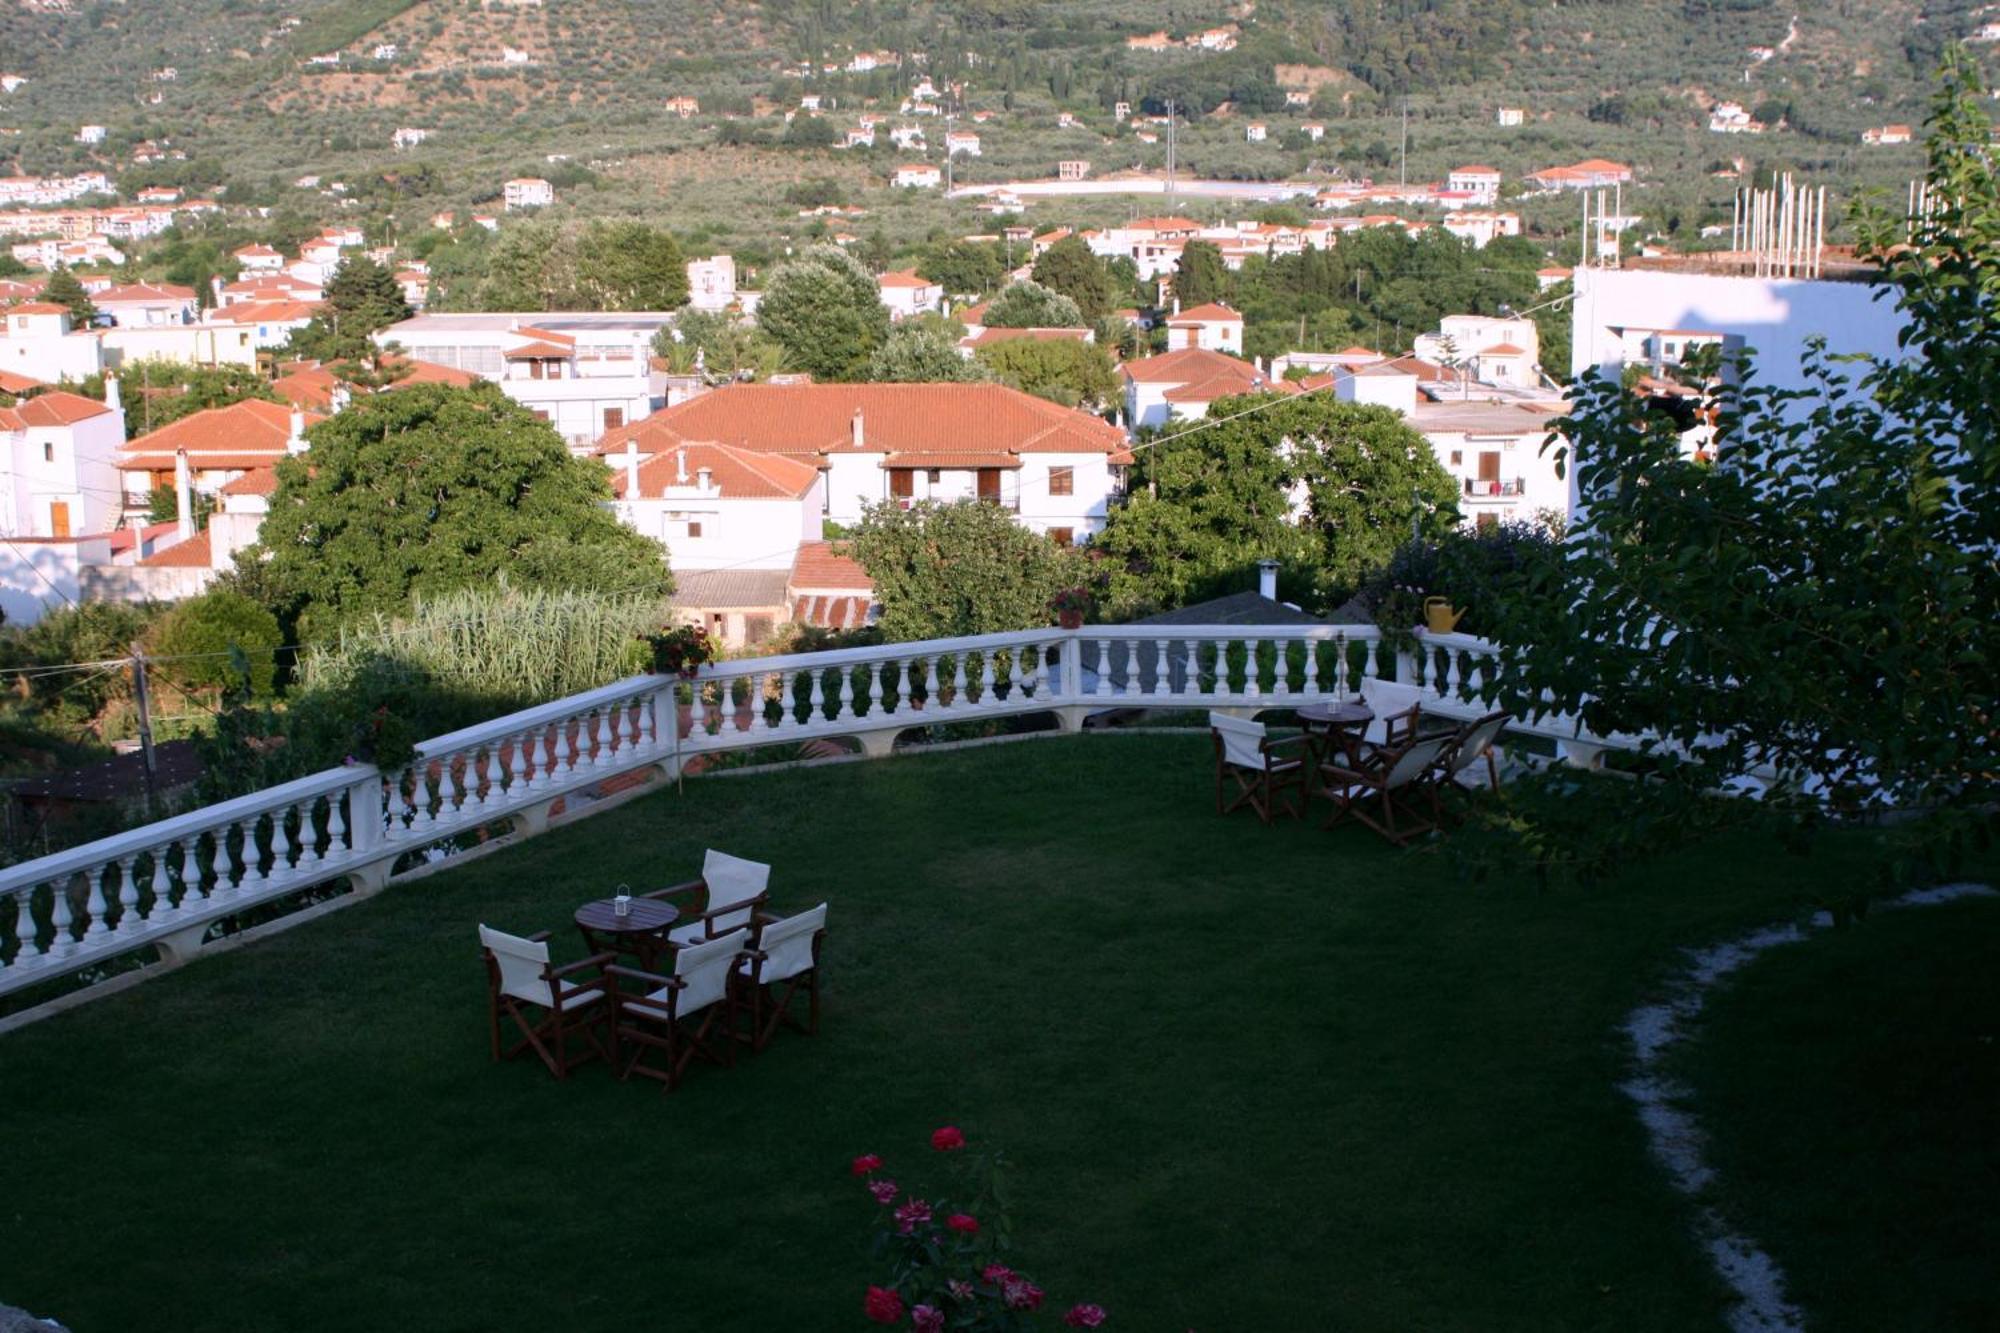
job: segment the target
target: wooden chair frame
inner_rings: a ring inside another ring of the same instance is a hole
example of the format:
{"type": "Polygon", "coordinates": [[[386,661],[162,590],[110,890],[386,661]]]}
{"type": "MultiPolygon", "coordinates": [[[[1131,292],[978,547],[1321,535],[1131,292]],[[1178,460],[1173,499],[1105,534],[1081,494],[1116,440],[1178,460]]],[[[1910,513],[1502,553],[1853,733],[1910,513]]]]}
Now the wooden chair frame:
{"type": "Polygon", "coordinates": [[[1281,811],[1302,819],[1309,794],[1308,778],[1313,752],[1313,738],[1305,734],[1275,738],[1265,737],[1259,743],[1259,752],[1265,760],[1263,769],[1252,769],[1230,761],[1221,732],[1211,729],[1216,762],[1215,799],[1217,813],[1224,816],[1248,804],[1266,825],[1272,824],[1275,813],[1281,811]],[[1285,752],[1297,748],[1298,757],[1286,757],[1285,752]],[[1287,801],[1288,794],[1296,792],[1296,801],[1287,801]],[[1226,780],[1234,784],[1233,792],[1226,788],[1226,780]]]}
{"type": "MultiPolygon", "coordinates": [[[[595,1058],[613,1063],[613,1048],[602,1039],[612,1026],[612,996],[607,969],[617,955],[603,952],[564,966],[546,968],[542,978],[549,985],[552,1003],[538,1019],[533,1011],[543,1007],[503,993],[500,967],[489,948],[480,951],[488,973],[489,1029],[492,1059],[500,1062],[531,1050],[558,1080],[566,1079],[572,1069],[595,1058]],[[594,991],[601,998],[584,1011],[564,1004],[564,987],[567,982],[580,991],[594,991]],[[514,1024],[521,1037],[510,1046],[503,1044],[502,1014],[514,1024]],[[594,966],[599,975],[571,983],[571,978],[594,966]],[[581,1038],[584,1050],[573,1053],[573,1038],[581,1038]]],[[[545,930],[521,938],[531,943],[547,943],[552,933],[545,930]]]]}
{"type": "Polygon", "coordinates": [[[617,1018],[614,1027],[614,1042],[625,1057],[619,1078],[629,1080],[634,1074],[663,1082],[666,1094],[678,1089],[689,1064],[697,1057],[731,1069],[735,1064],[736,998],[734,985],[725,984],[721,998],[686,1018],[677,1009],[686,980],[614,965],[606,969],[611,977],[638,984],[637,993],[613,990],[617,1018]],[[663,1052],[663,1066],[645,1062],[648,1051],[663,1052]],[[649,997],[663,988],[669,993],[664,1004],[649,997]],[[719,1021],[721,1033],[713,1033],[719,1021]]]}
{"type": "MultiPolygon", "coordinates": [[[[776,983],[765,982],[761,971],[769,957],[759,948],[746,949],[732,981],[746,1005],[750,1020],[749,1032],[737,1035],[750,1043],[754,1053],[765,1050],[781,1025],[806,1035],[816,1035],[819,1027],[820,1001],[818,982],[821,953],[826,933],[824,926],[811,935],[812,967],[776,983]],[[792,1001],[802,989],[808,997],[808,1018],[802,1026],[791,1014],[792,1001]],[[782,995],[774,993],[777,986],[783,986],[782,995]]],[[[762,928],[783,919],[759,912],[756,917],[760,941],[762,928]]]]}
{"type": "Polygon", "coordinates": [[[1330,829],[1350,815],[1399,847],[1418,835],[1440,829],[1443,817],[1436,776],[1441,756],[1450,750],[1451,737],[1409,738],[1397,745],[1374,747],[1345,762],[1324,761],[1319,769],[1323,785],[1318,790],[1334,804],[1322,826],[1330,829]],[[1407,802],[1405,794],[1428,796],[1429,819],[1407,802]],[[1410,759],[1421,756],[1420,768],[1396,782],[1398,771],[1408,773],[1410,759]],[[1368,809],[1378,799],[1379,811],[1368,809]]]}
{"type": "Polygon", "coordinates": [[[1497,710],[1463,724],[1447,752],[1440,757],[1438,776],[1440,785],[1450,785],[1469,792],[1477,789],[1475,784],[1465,782],[1463,774],[1482,757],[1486,762],[1490,789],[1498,793],[1499,781],[1494,746],[1508,723],[1513,720],[1513,714],[1506,710],[1497,710]],[[1476,754],[1467,757],[1464,747],[1482,730],[1490,727],[1497,728],[1476,754]]]}

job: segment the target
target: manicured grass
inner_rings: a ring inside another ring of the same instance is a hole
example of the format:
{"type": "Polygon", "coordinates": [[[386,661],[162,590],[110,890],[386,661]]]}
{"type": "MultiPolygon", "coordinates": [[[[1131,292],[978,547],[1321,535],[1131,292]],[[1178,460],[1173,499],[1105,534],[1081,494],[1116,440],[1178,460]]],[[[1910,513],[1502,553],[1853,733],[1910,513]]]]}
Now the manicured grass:
{"type": "Polygon", "coordinates": [[[928,1130],[948,1121],[1015,1158],[1020,1261],[1057,1302],[1100,1301],[1121,1330],[1713,1328],[1724,1301],[1617,1087],[1628,1056],[1616,1026],[1687,944],[1721,938],[1809,903],[1822,867],[1757,844],[1719,845],[1639,868],[1609,888],[1538,895],[1521,883],[1460,881],[1445,856],[1397,853],[1364,832],[1213,816],[1207,738],[1112,734],[767,775],[705,778],[609,813],[0,1039],[0,1141],[7,1145],[0,1298],[60,1317],[79,1333],[133,1330],[598,1329],[802,1330],[859,1327],[871,1206],[845,1172],[852,1154],[876,1150],[905,1182],[928,1182],[928,1130]],[[676,1096],[590,1068],[561,1085],[530,1063],[490,1064],[474,925],[556,929],[576,957],[569,911],[623,881],[658,885],[691,875],[708,844],[773,862],[780,909],[831,900],[826,1026],[728,1071],[698,1069],[676,1096]]]}
{"type": "Polygon", "coordinates": [[[1713,1138],[1711,1157],[1723,1182],[1719,1198],[1733,1222],[1759,1239],[1788,1273],[1791,1295],[1826,1333],[2000,1328],[2000,1054],[2000,899],[1876,913],[1854,929],[1770,952],[1711,1000],[1704,1027],[1682,1063],[1713,1138]]]}

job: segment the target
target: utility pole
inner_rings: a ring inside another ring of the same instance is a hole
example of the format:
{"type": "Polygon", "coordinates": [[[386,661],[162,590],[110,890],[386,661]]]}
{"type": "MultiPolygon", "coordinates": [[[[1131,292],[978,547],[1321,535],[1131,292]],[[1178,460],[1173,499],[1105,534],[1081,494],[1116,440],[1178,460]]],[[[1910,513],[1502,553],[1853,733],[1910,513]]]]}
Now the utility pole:
{"type": "Polygon", "coordinates": [[[156,765],[150,718],[150,703],[145,654],[137,641],[130,644],[138,728],[149,809],[157,787],[156,765]]]}

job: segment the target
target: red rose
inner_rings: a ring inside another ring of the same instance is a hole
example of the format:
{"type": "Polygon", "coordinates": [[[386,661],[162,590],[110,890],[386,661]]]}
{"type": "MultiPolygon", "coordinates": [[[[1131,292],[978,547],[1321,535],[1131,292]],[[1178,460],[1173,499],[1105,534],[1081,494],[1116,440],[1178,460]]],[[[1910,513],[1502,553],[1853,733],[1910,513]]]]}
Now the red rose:
{"type": "Polygon", "coordinates": [[[911,1310],[911,1321],[917,1333],[944,1333],[945,1325],[945,1317],[943,1311],[932,1305],[920,1304],[911,1310]]]}
{"type": "Polygon", "coordinates": [[[931,1137],[931,1144],[936,1151],[947,1151],[961,1149],[967,1144],[965,1138],[960,1130],[952,1126],[944,1126],[935,1131],[931,1137]]]}
{"type": "Polygon", "coordinates": [[[917,1225],[930,1222],[932,1215],[932,1209],[926,1201],[912,1199],[896,1209],[894,1214],[900,1234],[910,1235],[917,1225]]]}
{"type": "Polygon", "coordinates": [[[869,1183],[868,1189],[879,1204],[886,1206],[892,1203],[897,1196],[899,1191],[896,1182],[889,1180],[874,1180],[869,1183]]]}
{"type": "Polygon", "coordinates": [[[992,1264],[982,1270],[981,1276],[984,1281],[997,1285],[1003,1284],[1014,1277],[1012,1270],[1002,1265],[992,1264]]]}
{"type": "Polygon", "coordinates": [[[900,1294],[892,1288],[870,1286],[864,1300],[864,1313],[871,1321],[884,1324],[900,1323],[904,1307],[900,1294]]]}
{"type": "Polygon", "coordinates": [[[1043,1302],[1044,1292],[1027,1280],[1016,1275],[1002,1283],[1003,1297],[1007,1306],[1013,1309],[1038,1310],[1043,1302]]]}
{"type": "Polygon", "coordinates": [[[1107,1316],[1103,1308],[1093,1304],[1077,1304],[1066,1313],[1063,1321],[1065,1326],[1080,1328],[1096,1328],[1103,1324],[1107,1316]]]}
{"type": "Polygon", "coordinates": [[[867,1175],[880,1168],[883,1164],[882,1159],[876,1154],[865,1154],[854,1159],[851,1165],[851,1173],[856,1176],[867,1175]]]}
{"type": "Polygon", "coordinates": [[[975,1235],[980,1231],[980,1226],[976,1219],[969,1215],[961,1213],[951,1215],[947,1218],[946,1225],[952,1230],[969,1235],[975,1235]]]}

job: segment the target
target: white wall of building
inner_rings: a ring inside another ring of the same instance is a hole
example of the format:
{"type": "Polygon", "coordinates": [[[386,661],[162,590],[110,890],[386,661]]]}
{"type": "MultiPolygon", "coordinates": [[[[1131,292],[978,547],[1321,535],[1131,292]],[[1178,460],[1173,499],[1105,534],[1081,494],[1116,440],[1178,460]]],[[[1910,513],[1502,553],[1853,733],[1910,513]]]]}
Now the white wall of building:
{"type": "Polygon", "coordinates": [[[668,560],[674,569],[791,569],[799,543],[822,540],[823,477],[801,498],[730,498],[713,485],[703,488],[697,475],[688,486],[670,486],[663,496],[613,502],[614,512],[633,529],[664,544],[668,560]]]}
{"type": "Polygon", "coordinates": [[[111,557],[108,537],[94,536],[74,541],[20,540],[0,545],[0,611],[4,611],[7,625],[27,626],[35,623],[49,610],[83,600],[80,578],[84,565],[109,565],[111,557]]]}
{"type": "Polygon", "coordinates": [[[63,426],[30,426],[15,432],[0,432],[0,441],[8,444],[8,475],[0,478],[0,522],[8,535],[57,536],[53,515],[58,504],[64,506],[70,536],[110,532],[122,513],[117,455],[125,439],[122,412],[109,411],[63,426]]]}
{"type": "Polygon", "coordinates": [[[258,342],[254,326],[231,323],[106,328],[99,331],[106,366],[114,368],[139,360],[168,360],[208,366],[230,364],[254,367],[257,361],[258,342]]]}
{"type": "Polygon", "coordinates": [[[66,316],[0,313],[0,369],[48,383],[69,379],[82,379],[104,369],[103,349],[96,335],[87,331],[68,331],[66,316]]]}

